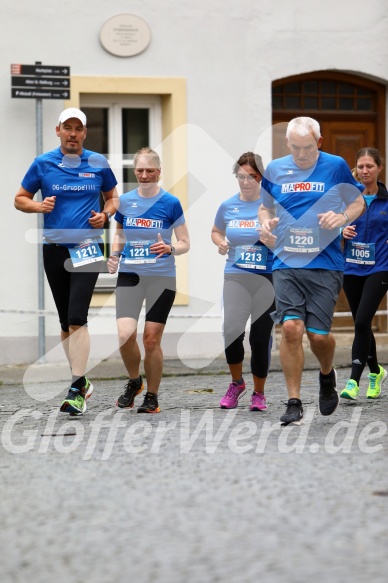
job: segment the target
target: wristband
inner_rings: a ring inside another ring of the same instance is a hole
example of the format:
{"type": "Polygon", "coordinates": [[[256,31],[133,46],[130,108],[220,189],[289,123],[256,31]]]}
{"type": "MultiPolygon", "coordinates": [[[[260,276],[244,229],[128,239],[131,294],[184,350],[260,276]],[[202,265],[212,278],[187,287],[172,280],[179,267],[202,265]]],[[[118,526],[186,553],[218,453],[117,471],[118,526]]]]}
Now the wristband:
{"type": "Polygon", "coordinates": [[[111,217],[112,216],[110,212],[106,211],[101,211],[102,213],[106,215],[106,220],[108,220],[109,221],[111,217]]]}
{"type": "Polygon", "coordinates": [[[350,224],[350,220],[347,214],[345,213],[347,212],[344,212],[340,213],[345,217],[346,221],[347,222],[349,222],[350,224]]]}
{"type": "Polygon", "coordinates": [[[111,254],[111,257],[115,257],[120,258],[121,256],[121,252],[117,251],[113,251],[111,254]]]}

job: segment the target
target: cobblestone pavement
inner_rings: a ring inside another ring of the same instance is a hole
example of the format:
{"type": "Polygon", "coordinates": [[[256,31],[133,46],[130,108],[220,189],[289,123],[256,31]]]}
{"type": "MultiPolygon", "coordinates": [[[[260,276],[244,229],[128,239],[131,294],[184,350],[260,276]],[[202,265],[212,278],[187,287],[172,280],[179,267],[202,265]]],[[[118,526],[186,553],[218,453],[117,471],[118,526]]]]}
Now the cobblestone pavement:
{"type": "MultiPolygon", "coordinates": [[[[66,392],[66,383],[4,384],[0,389],[2,498],[0,540],[2,583],[125,583],[235,583],[291,583],[313,581],[317,583],[387,583],[388,488],[388,392],[375,402],[361,396],[357,402],[343,403],[328,419],[319,415],[317,405],[317,370],[304,372],[302,396],[305,410],[305,423],[299,427],[280,428],[279,420],[286,398],[282,373],[271,372],[267,385],[268,411],[261,413],[249,412],[249,394],[242,398],[236,411],[219,410],[218,401],[227,388],[228,377],[221,374],[164,377],[160,395],[161,414],[145,415],[118,410],[114,404],[123,386],[123,380],[94,381],[95,390],[84,418],[74,418],[58,413],[58,404],[66,392]]],[[[339,388],[348,379],[349,369],[338,370],[339,388]]],[[[367,382],[364,377],[361,391],[364,396],[367,382]]]]}

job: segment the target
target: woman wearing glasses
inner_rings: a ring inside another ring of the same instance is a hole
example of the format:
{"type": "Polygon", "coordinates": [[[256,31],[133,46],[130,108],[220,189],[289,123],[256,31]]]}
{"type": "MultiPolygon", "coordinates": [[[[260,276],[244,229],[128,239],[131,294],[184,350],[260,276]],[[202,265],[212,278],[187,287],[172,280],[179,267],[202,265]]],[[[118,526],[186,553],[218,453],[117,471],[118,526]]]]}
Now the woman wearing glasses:
{"type": "Polygon", "coordinates": [[[260,156],[252,152],[243,153],[234,165],[233,170],[238,182],[239,192],[222,203],[217,212],[211,234],[212,240],[221,255],[227,255],[224,276],[223,299],[223,329],[225,353],[231,376],[231,382],[227,391],[220,401],[220,407],[226,409],[236,408],[239,400],[246,392],[246,386],[243,377],[244,339],[247,320],[251,317],[249,340],[251,351],[251,359],[250,366],[253,378],[253,391],[250,403],[250,411],[264,411],[267,407],[264,389],[269,367],[273,324],[270,312],[275,310],[272,280],[272,252],[267,245],[271,245],[271,241],[266,239],[266,246],[260,239],[259,226],[257,217],[260,203],[260,185],[264,171],[263,163],[260,156]]]}

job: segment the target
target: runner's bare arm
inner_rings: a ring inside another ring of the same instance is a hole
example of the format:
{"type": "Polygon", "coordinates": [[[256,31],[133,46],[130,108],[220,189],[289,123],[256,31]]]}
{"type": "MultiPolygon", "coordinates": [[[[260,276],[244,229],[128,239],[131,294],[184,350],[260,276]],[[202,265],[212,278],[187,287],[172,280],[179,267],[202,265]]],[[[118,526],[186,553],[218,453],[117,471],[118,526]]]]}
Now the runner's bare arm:
{"type": "Polygon", "coordinates": [[[52,211],[55,206],[56,196],[47,197],[42,201],[37,201],[33,200],[35,194],[28,191],[21,186],[15,197],[14,204],[16,209],[26,213],[48,213],[52,211]]]}

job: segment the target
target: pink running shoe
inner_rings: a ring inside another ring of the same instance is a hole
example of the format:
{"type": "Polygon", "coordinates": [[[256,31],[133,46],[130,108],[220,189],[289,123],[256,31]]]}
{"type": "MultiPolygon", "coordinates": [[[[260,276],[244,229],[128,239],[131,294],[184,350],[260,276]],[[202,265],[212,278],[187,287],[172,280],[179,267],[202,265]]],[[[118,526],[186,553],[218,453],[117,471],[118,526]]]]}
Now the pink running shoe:
{"type": "Polygon", "coordinates": [[[267,409],[266,400],[264,394],[253,392],[252,397],[251,395],[250,411],[262,411],[267,409]]]}
{"type": "Polygon", "coordinates": [[[236,408],[238,404],[238,400],[245,394],[246,390],[245,384],[244,380],[241,384],[237,384],[234,380],[229,386],[228,390],[225,395],[220,402],[220,407],[224,409],[229,409],[236,408]]]}

